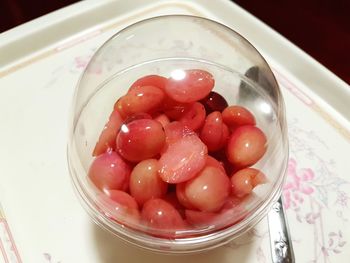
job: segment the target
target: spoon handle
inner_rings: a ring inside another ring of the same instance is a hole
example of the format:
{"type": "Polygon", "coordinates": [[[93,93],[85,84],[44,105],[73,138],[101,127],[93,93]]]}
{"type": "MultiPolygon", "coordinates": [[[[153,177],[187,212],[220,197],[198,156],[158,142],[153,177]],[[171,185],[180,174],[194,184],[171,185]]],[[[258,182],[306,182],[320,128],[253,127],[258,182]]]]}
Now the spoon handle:
{"type": "Polygon", "coordinates": [[[287,221],[285,215],[282,203],[282,199],[281,196],[273,206],[271,210],[268,215],[268,219],[270,238],[270,242],[272,257],[272,263],[293,263],[295,262],[293,249],[288,227],[287,221]]]}

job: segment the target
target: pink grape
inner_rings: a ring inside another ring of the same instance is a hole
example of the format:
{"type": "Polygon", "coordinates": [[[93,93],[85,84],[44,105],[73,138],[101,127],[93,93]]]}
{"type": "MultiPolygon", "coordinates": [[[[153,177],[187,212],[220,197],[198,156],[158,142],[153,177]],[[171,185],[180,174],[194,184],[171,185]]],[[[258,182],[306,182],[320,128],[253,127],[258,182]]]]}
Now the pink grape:
{"type": "Polygon", "coordinates": [[[226,134],[224,134],[224,126],[222,118],[221,113],[217,111],[211,113],[206,117],[204,126],[202,128],[200,133],[200,137],[203,142],[207,145],[209,151],[216,151],[222,148],[227,139],[227,136],[225,139],[226,134]]]}
{"type": "Polygon", "coordinates": [[[164,92],[160,88],[152,86],[137,86],[132,89],[125,95],[118,100],[115,105],[115,109],[117,109],[123,118],[138,113],[150,113],[155,111],[159,109],[162,103],[165,96],[164,92]]]}
{"type": "Polygon", "coordinates": [[[250,166],[256,163],[265,154],[267,145],[266,146],[267,140],[265,134],[258,128],[254,126],[240,126],[232,133],[229,139],[226,150],[227,157],[230,162],[237,168],[242,168],[250,166]]]}
{"type": "Polygon", "coordinates": [[[176,230],[184,229],[185,226],[184,221],[179,213],[171,204],[167,202],[162,199],[149,199],[144,205],[141,212],[141,216],[142,220],[146,226],[150,229],[150,233],[161,236],[170,237],[174,235],[176,230]],[[164,230],[167,232],[159,232],[153,230],[164,230]]]}
{"type": "Polygon", "coordinates": [[[195,131],[203,126],[205,120],[206,114],[204,106],[200,103],[199,102],[195,102],[183,112],[183,115],[179,118],[179,122],[183,123],[185,125],[192,130],[195,131]]]}
{"type": "Polygon", "coordinates": [[[121,190],[126,191],[129,186],[129,181],[131,170],[130,166],[115,152],[111,151],[102,154],[96,157],[93,161],[90,167],[88,172],[88,176],[97,188],[104,192],[107,190],[121,190]]]}
{"type": "Polygon", "coordinates": [[[230,190],[231,185],[230,181],[226,174],[220,169],[215,167],[208,166],[203,169],[196,177],[186,182],[185,190],[185,194],[190,204],[196,208],[201,211],[210,212],[217,212],[223,205],[227,197],[230,195],[231,189],[230,190]]]}
{"type": "Polygon", "coordinates": [[[178,71],[174,72],[173,76],[169,78],[167,83],[165,87],[165,91],[169,97],[176,101],[184,103],[189,103],[197,101],[202,99],[208,95],[213,88],[215,82],[213,76],[208,72],[203,70],[195,69],[190,70],[178,71]]]}
{"type": "Polygon", "coordinates": [[[230,106],[226,108],[225,109],[222,113],[222,117],[225,124],[229,126],[232,129],[241,126],[246,125],[250,125],[254,126],[256,123],[254,115],[247,109],[241,106],[236,105],[234,106],[230,106]]]}
{"type": "Polygon", "coordinates": [[[97,156],[103,153],[111,150],[115,150],[116,146],[115,142],[118,132],[123,121],[118,111],[114,110],[111,114],[109,118],[109,120],[104,127],[104,128],[101,133],[95,147],[93,151],[93,156],[97,156]]]}
{"type": "Polygon", "coordinates": [[[167,82],[167,78],[157,75],[148,75],[143,77],[142,77],[135,81],[131,86],[129,90],[129,91],[135,88],[136,87],[148,86],[152,86],[157,87],[163,90],[164,90],[165,86],[167,82]]]}
{"type": "Polygon", "coordinates": [[[117,147],[118,151],[122,157],[129,161],[133,162],[137,162],[142,160],[151,158],[157,155],[161,150],[164,146],[165,142],[165,134],[161,124],[157,121],[149,119],[142,119],[138,120],[135,120],[127,124],[123,124],[117,137],[117,147]]]}
{"type": "Polygon", "coordinates": [[[163,197],[166,194],[168,186],[160,177],[158,173],[158,161],[155,159],[148,159],[140,162],[135,166],[131,173],[130,180],[130,192],[140,206],[150,199],[163,197]]]}

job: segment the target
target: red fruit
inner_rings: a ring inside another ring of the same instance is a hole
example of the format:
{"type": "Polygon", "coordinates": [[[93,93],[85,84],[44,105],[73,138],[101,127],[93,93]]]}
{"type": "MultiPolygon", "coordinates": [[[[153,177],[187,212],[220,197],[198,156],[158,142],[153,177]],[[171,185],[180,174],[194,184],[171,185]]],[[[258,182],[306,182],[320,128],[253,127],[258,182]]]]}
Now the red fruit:
{"type": "Polygon", "coordinates": [[[129,91],[136,87],[148,86],[152,86],[157,87],[163,90],[164,90],[165,86],[167,82],[167,78],[157,75],[149,75],[142,77],[135,81],[131,86],[129,90],[129,91]]]}
{"type": "Polygon", "coordinates": [[[170,120],[178,120],[191,105],[191,104],[186,103],[182,103],[175,101],[170,98],[166,96],[165,97],[163,104],[163,108],[162,106],[164,112],[170,120]]]}
{"type": "Polygon", "coordinates": [[[134,168],[131,173],[130,180],[130,192],[140,206],[150,199],[162,197],[166,194],[168,185],[162,180],[158,174],[158,161],[155,159],[150,159],[139,162],[134,168]]]}
{"type": "Polygon", "coordinates": [[[137,113],[133,114],[127,117],[123,123],[123,124],[127,124],[135,120],[144,119],[152,119],[152,116],[150,114],[146,113],[137,113]]]}
{"type": "Polygon", "coordinates": [[[93,151],[93,156],[97,156],[103,153],[111,150],[115,150],[116,146],[115,139],[116,141],[117,134],[122,124],[122,119],[118,111],[114,110],[111,114],[109,118],[109,120],[104,127],[103,131],[102,132],[99,137],[99,139],[93,151]]]}
{"type": "Polygon", "coordinates": [[[161,199],[151,199],[145,203],[142,210],[141,215],[142,220],[146,226],[150,228],[151,234],[154,230],[153,234],[169,237],[169,236],[173,236],[176,230],[184,229],[185,224],[181,216],[177,210],[173,206],[167,202],[161,199]],[[166,232],[162,233],[155,230],[166,230],[166,232]]]}
{"type": "Polygon", "coordinates": [[[200,135],[201,140],[207,145],[209,151],[216,151],[222,148],[227,139],[227,132],[226,130],[224,131],[225,128],[222,119],[221,113],[217,111],[210,113],[207,117],[205,121],[205,123],[201,130],[200,135]]]}
{"type": "Polygon", "coordinates": [[[222,117],[224,122],[232,129],[233,129],[240,126],[246,125],[250,125],[254,126],[256,123],[254,115],[248,110],[244,107],[235,105],[236,106],[230,106],[225,109],[222,113],[222,117]]]}
{"type": "Polygon", "coordinates": [[[213,76],[209,72],[202,70],[196,69],[191,70],[175,70],[172,74],[167,83],[165,87],[165,91],[169,97],[176,101],[184,103],[189,103],[197,101],[202,99],[208,95],[213,88],[215,82],[213,76]]]}
{"type": "Polygon", "coordinates": [[[163,127],[163,128],[169,124],[170,122],[169,117],[168,119],[167,115],[163,114],[158,114],[154,117],[154,121],[155,120],[159,122],[160,122],[163,127]]]}
{"type": "Polygon", "coordinates": [[[186,182],[181,183],[177,184],[176,185],[176,193],[177,199],[181,205],[188,209],[195,209],[195,207],[189,202],[187,197],[186,196],[185,192],[186,186],[186,182]]]}
{"type": "Polygon", "coordinates": [[[237,168],[242,168],[250,166],[256,163],[263,156],[266,151],[266,147],[267,140],[265,134],[258,128],[254,126],[241,126],[236,129],[230,136],[226,150],[226,154],[229,161],[237,168]]]}
{"type": "Polygon", "coordinates": [[[118,151],[122,157],[129,161],[133,162],[137,162],[142,160],[151,158],[157,155],[161,150],[164,146],[165,142],[165,134],[163,129],[160,123],[154,120],[146,119],[139,119],[131,122],[127,124],[123,124],[117,137],[117,147],[118,151]]]}
{"type": "Polygon", "coordinates": [[[127,94],[122,97],[116,102],[115,107],[121,115],[124,118],[131,115],[138,113],[150,113],[155,111],[159,109],[163,101],[165,94],[160,88],[152,86],[137,86],[130,90],[127,94]]]}
{"type": "Polygon", "coordinates": [[[183,112],[183,114],[178,120],[189,128],[195,131],[203,126],[205,120],[206,114],[204,106],[200,103],[199,102],[195,102],[188,108],[183,112]]]}
{"type": "Polygon", "coordinates": [[[207,148],[196,135],[184,137],[173,143],[169,145],[159,160],[159,172],[161,177],[165,182],[172,183],[180,183],[188,180],[194,177],[204,166],[206,161],[207,153],[207,148]]]}
{"type": "Polygon", "coordinates": [[[251,193],[251,192],[256,185],[264,183],[266,181],[265,176],[262,172],[256,169],[252,168],[247,168],[240,170],[234,174],[231,178],[232,187],[232,191],[234,195],[240,198],[245,196],[251,193]]]}
{"type": "Polygon", "coordinates": [[[140,213],[138,209],[138,206],[135,200],[130,195],[123,191],[117,190],[109,190],[106,192],[107,196],[100,196],[99,202],[103,211],[108,214],[111,218],[121,223],[124,223],[135,226],[139,223],[140,219],[140,213]]]}
{"type": "Polygon", "coordinates": [[[102,154],[96,157],[93,161],[90,167],[88,172],[88,176],[93,183],[98,188],[102,191],[106,192],[106,190],[121,190],[125,191],[128,189],[131,170],[130,166],[115,152],[110,151],[102,154]]]}
{"type": "Polygon", "coordinates": [[[225,173],[221,169],[209,166],[204,168],[196,177],[186,182],[185,191],[185,195],[189,203],[196,208],[202,211],[209,212],[215,212],[220,210],[230,193],[231,182],[225,173]]]}
{"type": "Polygon", "coordinates": [[[217,111],[222,112],[227,106],[228,108],[228,104],[224,97],[217,93],[213,91],[211,91],[208,96],[201,101],[204,106],[206,111],[208,114],[212,112],[217,111]]]}

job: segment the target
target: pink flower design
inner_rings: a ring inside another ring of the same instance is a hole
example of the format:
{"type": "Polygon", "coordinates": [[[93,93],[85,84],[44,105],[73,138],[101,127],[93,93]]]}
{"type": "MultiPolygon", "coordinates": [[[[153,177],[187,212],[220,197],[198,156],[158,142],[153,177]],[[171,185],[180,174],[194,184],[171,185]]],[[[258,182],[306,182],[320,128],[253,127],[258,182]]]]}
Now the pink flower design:
{"type": "Polygon", "coordinates": [[[301,169],[297,170],[297,163],[295,159],[291,158],[288,164],[287,175],[287,179],[283,189],[284,205],[286,209],[291,208],[295,209],[299,207],[298,206],[304,202],[304,195],[310,195],[314,192],[314,188],[308,183],[314,179],[314,173],[311,168],[301,169]]]}
{"type": "MultiPolygon", "coordinates": [[[[91,58],[91,56],[79,56],[74,58],[74,67],[79,70],[82,70],[86,68],[91,58]]],[[[93,66],[95,67],[91,67],[88,69],[90,73],[98,74],[101,73],[102,70],[101,67],[97,66],[93,66]]]]}

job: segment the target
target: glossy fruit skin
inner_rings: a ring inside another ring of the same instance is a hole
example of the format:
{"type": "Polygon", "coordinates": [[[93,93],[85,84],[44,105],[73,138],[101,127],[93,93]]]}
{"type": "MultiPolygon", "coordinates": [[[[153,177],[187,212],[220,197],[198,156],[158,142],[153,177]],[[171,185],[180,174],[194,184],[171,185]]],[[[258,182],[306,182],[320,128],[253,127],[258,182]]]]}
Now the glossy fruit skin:
{"type": "Polygon", "coordinates": [[[208,166],[203,169],[196,177],[186,182],[185,191],[185,195],[189,203],[196,208],[201,211],[208,212],[215,212],[219,211],[225,202],[231,191],[231,183],[229,179],[225,173],[221,169],[214,167],[208,166]]]}
{"type": "Polygon", "coordinates": [[[137,86],[132,89],[125,95],[119,99],[116,103],[114,107],[120,114],[124,118],[134,114],[141,113],[151,113],[160,109],[165,96],[164,92],[160,88],[153,86],[137,86]]]}
{"type": "Polygon", "coordinates": [[[218,93],[214,91],[211,91],[208,95],[208,96],[204,98],[201,102],[204,106],[207,113],[209,114],[215,111],[217,111],[221,112],[226,108],[228,107],[228,104],[224,97],[222,96],[218,93]]]}
{"type": "Polygon", "coordinates": [[[183,220],[181,216],[177,210],[169,203],[161,199],[151,199],[145,203],[142,209],[141,213],[141,217],[142,221],[149,229],[149,233],[161,236],[168,237],[173,236],[176,230],[184,229],[185,225],[183,220]],[[165,232],[158,231],[156,230],[165,230],[165,232]]]}
{"type": "Polygon", "coordinates": [[[138,163],[133,169],[131,173],[130,180],[130,191],[131,195],[135,198],[136,202],[141,206],[147,201],[153,198],[159,198],[164,196],[167,192],[168,184],[163,181],[160,177],[158,173],[158,161],[155,159],[148,159],[138,163]]]}
{"type": "Polygon", "coordinates": [[[225,124],[227,125],[232,129],[236,128],[240,126],[249,125],[253,126],[257,123],[254,116],[249,110],[244,107],[236,105],[232,106],[230,106],[224,109],[222,113],[222,117],[225,124]]]}
{"type": "Polygon", "coordinates": [[[233,195],[238,197],[241,198],[245,196],[250,194],[255,186],[262,184],[266,181],[266,177],[262,172],[257,169],[251,168],[245,168],[233,174],[231,178],[232,190],[233,195]]]}
{"type": "Polygon", "coordinates": [[[202,99],[208,95],[213,88],[215,82],[213,76],[208,72],[204,70],[193,69],[191,70],[178,71],[183,75],[180,77],[174,75],[168,79],[168,81],[165,87],[165,91],[169,97],[176,101],[184,103],[189,103],[198,101],[202,99]]]}
{"type": "Polygon", "coordinates": [[[131,86],[129,90],[129,91],[135,88],[136,87],[148,86],[152,86],[157,87],[163,90],[164,90],[165,86],[167,82],[167,78],[157,75],[148,75],[143,77],[142,77],[135,81],[131,86]]]}
{"type": "Polygon", "coordinates": [[[207,145],[209,151],[217,151],[221,149],[224,145],[226,142],[228,134],[227,135],[226,127],[224,127],[224,124],[222,118],[221,113],[217,111],[211,113],[206,117],[205,122],[201,130],[200,135],[201,140],[207,145]]]}
{"type": "Polygon", "coordinates": [[[159,161],[159,172],[162,179],[166,182],[171,184],[184,182],[194,177],[204,166],[206,161],[207,153],[207,148],[195,134],[190,136],[186,136],[173,143],[169,145],[164,153],[163,152],[159,161]]]}
{"type": "Polygon", "coordinates": [[[267,145],[267,139],[265,135],[258,127],[252,126],[247,125],[238,127],[231,135],[228,142],[226,150],[226,154],[229,161],[237,168],[242,168],[250,166],[254,164],[262,158],[266,151],[267,145]]]}
{"type": "Polygon", "coordinates": [[[92,154],[93,156],[97,156],[108,151],[115,150],[116,146],[116,145],[115,141],[120,128],[123,122],[122,118],[117,110],[114,110],[111,114],[109,118],[109,120],[104,127],[100,135],[92,154]]]}
{"type": "Polygon", "coordinates": [[[181,103],[174,100],[167,96],[165,96],[165,98],[163,102],[162,109],[165,115],[171,120],[179,120],[184,113],[192,104],[193,103],[181,103]]]}
{"type": "Polygon", "coordinates": [[[147,119],[139,119],[122,126],[119,133],[117,137],[117,148],[120,155],[127,160],[131,162],[136,162],[151,158],[159,154],[165,143],[165,134],[162,125],[158,121],[147,119]]]}
{"type": "Polygon", "coordinates": [[[178,120],[180,122],[192,130],[195,131],[201,128],[205,122],[206,114],[204,106],[200,103],[196,102],[186,109],[178,120]]]}
{"type": "Polygon", "coordinates": [[[120,157],[118,153],[111,151],[100,155],[95,158],[90,166],[88,173],[89,178],[94,184],[97,188],[104,192],[107,190],[121,190],[126,191],[129,186],[129,181],[131,170],[130,166],[120,157]]]}

